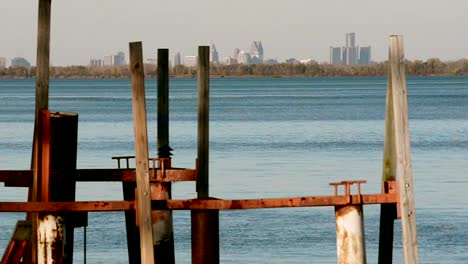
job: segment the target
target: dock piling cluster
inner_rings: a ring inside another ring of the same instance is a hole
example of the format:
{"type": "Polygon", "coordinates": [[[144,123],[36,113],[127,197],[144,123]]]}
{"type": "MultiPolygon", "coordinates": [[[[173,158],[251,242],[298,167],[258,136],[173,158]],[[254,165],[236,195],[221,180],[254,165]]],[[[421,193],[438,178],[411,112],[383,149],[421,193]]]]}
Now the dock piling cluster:
{"type": "Polygon", "coordinates": [[[377,194],[362,194],[360,185],[366,182],[359,180],[331,183],[334,187],[333,195],[260,199],[226,200],[209,197],[209,46],[199,46],[198,79],[198,152],[194,169],[172,167],[171,149],[169,145],[169,76],[168,49],[158,49],[158,136],[158,158],[149,158],[143,50],[141,41],[129,43],[134,130],[135,156],[112,157],[117,161],[117,169],[76,169],[78,114],[53,112],[48,109],[51,0],[39,0],[39,9],[35,131],[32,150],[33,156],[30,170],[0,170],[0,181],[8,187],[29,187],[28,202],[0,202],[0,212],[27,212],[27,220],[19,220],[0,263],[72,263],[74,228],[87,226],[88,212],[125,211],[129,263],[175,263],[172,210],[191,210],[191,220],[192,264],[218,264],[220,259],[219,211],[271,208],[330,206],[335,207],[338,263],[366,263],[364,223],[364,204],[381,204],[379,248],[378,264],[392,263],[394,223],[396,218],[401,220],[404,259],[406,264],[419,263],[416,228],[414,192],[409,139],[407,96],[402,36],[390,36],[389,63],[382,184],[382,192],[377,194]],[[75,184],[80,181],[122,182],[124,201],[75,201],[75,184]],[[178,200],[172,199],[171,186],[172,181],[196,181],[197,198],[178,200]],[[131,168],[129,160],[135,158],[135,169],[131,168]],[[356,193],[351,192],[352,185],[356,185],[356,193]],[[340,193],[339,186],[344,186],[344,192],[340,193]]]}

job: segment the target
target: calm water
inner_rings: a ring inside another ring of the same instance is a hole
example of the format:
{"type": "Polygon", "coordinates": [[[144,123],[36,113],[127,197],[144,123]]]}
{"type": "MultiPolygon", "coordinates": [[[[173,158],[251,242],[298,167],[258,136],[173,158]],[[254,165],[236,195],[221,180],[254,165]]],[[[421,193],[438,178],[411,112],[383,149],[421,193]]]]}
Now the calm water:
{"type": "MultiPolygon", "coordinates": [[[[364,179],[369,182],[362,188],[365,193],[379,193],[382,162],[386,80],[382,78],[315,78],[309,79],[218,79],[211,82],[210,164],[211,176],[211,195],[220,198],[246,198],[321,195],[333,194],[328,182],[346,179],[364,179]]],[[[415,183],[420,263],[468,263],[468,94],[468,77],[427,78],[408,79],[411,138],[415,183]]],[[[221,263],[336,263],[334,208],[300,208],[221,212],[221,263]]],[[[78,168],[117,167],[110,156],[134,154],[130,80],[55,80],[51,83],[50,110],[78,112],[80,116],[78,162],[78,168]]],[[[0,169],[25,169],[29,167],[33,127],[34,85],[33,80],[0,80],[0,169]]],[[[172,80],[170,96],[171,117],[171,146],[174,150],[173,166],[193,168],[196,155],[196,130],[197,96],[195,80],[172,80]]],[[[88,263],[127,263],[123,213],[91,213],[87,233],[88,263]]],[[[190,217],[188,212],[175,212],[176,263],[190,263],[190,217]]],[[[83,184],[78,185],[77,200],[122,200],[120,184],[83,184]]],[[[367,256],[369,263],[376,263],[378,238],[379,206],[365,206],[365,221],[367,256]]],[[[154,80],[147,80],[147,87],[150,146],[150,156],[156,156],[156,89],[154,80]]],[[[11,235],[14,224],[24,214],[0,214],[0,252],[4,249],[11,235]]],[[[194,183],[175,183],[173,189],[174,198],[195,198],[194,183]]],[[[26,189],[0,188],[0,201],[26,200],[26,189]]],[[[76,229],[75,263],[83,263],[83,229],[76,229]]],[[[399,222],[396,221],[394,263],[402,263],[399,222]]]]}

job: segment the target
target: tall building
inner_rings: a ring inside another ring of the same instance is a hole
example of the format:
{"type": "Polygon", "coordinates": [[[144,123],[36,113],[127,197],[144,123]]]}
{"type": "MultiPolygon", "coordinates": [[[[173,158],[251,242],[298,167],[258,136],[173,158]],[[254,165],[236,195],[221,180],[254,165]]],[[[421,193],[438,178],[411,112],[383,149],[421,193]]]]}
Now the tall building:
{"type": "Polygon", "coordinates": [[[354,44],[356,44],[355,40],[356,38],[356,34],[353,32],[349,33],[346,33],[346,47],[353,47],[357,46],[354,44]]]}
{"type": "Polygon", "coordinates": [[[11,66],[14,67],[29,67],[31,66],[30,62],[25,59],[25,58],[20,57],[16,57],[11,60],[11,66]]]}
{"type": "Polygon", "coordinates": [[[181,56],[180,52],[177,52],[174,56],[174,67],[180,65],[181,65],[181,56]]]}
{"type": "Polygon", "coordinates": [[[213,44],[212,43],[210,50],[210,62],[216,64],[220,63],[219,62],[219,60],[218,51],[216,49],[215,45],[213,44]]]}
{"type": "Polygon", "coordinates": [[[6,66],[6,58],[4,57],[0,57],[0,68],[5,68],[6,66]]]}
{"type": "Polygon", "coordinates": [[[360,48],[356,46],[354,47],[348,47],[347,50],[347,65],[354,65],[358,64],[359,49],[360,48]]]}
{"type": "Polygon", "coordinates": [[[113,65],[123,65],[127,64],[125,62],[125,56],[124,52],[120,51],[115,55],[113,55],[113,65]]]}
{"type": "Polygon", "coordinates": [[[237,59],[229,57],[225,57],[223,60],[223,64],[228,65],[238,64],[237,63],[237,59]]]}
{"type": "Polygon", "coordinates": [[[240,49],[238,48],[236,48],[234,49],[233,58],[237,60],[238,56],[240,52],[240,49]]]}
{"type": "Polygon", "coordinates": [[[184,59],[184,65],[188,67],[193,67],[197,66],[198,60],[198,56],[185,56],[184,59]]]}
{"type": "Polygon", "coordinates": [[[371,47],[369,46],[367,47],[360,47],[359,58],[359,64],[362,65],[366,65],[371,63],[371,47]]]}
{"type": "Polygon", "coordinates": [[[264,56],[264,52],[263,47],[261,41],[253,41],[250,52],[250,56],[253,64],[262,63],[263,63],[264,56]]]}
{"type": "MultiPolygon", "coordinates": [[[[349,65],[366,64],[370,63],[370,46],[360,49],[358,45],[356,45],[356,33],[352,32],[350,33],[346,33],[346,46],[341,48],[341,64],[345,65],[349,65]],[[362,61],[360,55],[362,49],[363,55],[362,61]]],[[[336,54],[340,48],[330,47],[330,64],[338,64],[338,57],[340,57],[336,54]]]]}
{"type": "Polygon", "coordinates": [[[115,63],[113,63],[114,56],[112,55],[106,55],[105,57],[104,55],[103,62],[103,66],[111,66],[115,63]]]}
{"type": "Polygon", "coordinates": [[[89,66],[94,67],[102,67],[103,65],[103,63],[101,59],[97,59],[94,58],[90,59],[90,61],[89,66]]]}
{"type": "Polygon", "coordinates": [[[356,45],[356,34],[353,32],[349,33],[346,33],[346,44],[345,49],[343,52],[343,56],[342,56],[344,59],[343,64],[350,65],[356,65],[358,62],[358,55],[359,49],[356,45]]]}
{"type": "Polygon", "coordinates": [[[341,48],[339,47],[330,47],[330,58],[329,63],[335,65],[337,65],[342,64],[341,53],[341,48]]]}
{"type": "Polygon", "coordinates": [[[244,64],[246,65],[251,64],[251,57],[250,53],[247,52],[242,50],[243,51],[240,51],[238,55],[237,60],[239,64],[244,64]]]}

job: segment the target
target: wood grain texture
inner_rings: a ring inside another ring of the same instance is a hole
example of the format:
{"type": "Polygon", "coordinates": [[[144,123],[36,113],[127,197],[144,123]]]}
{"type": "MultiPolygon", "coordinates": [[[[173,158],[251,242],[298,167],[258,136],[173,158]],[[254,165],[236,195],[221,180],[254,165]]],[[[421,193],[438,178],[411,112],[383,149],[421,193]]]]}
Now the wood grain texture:
{"type": "Polygon", "coordinates": [[[413,181],[409,131],[408,118],[408,113],[407,90],[404,63],[403,36],[390,36],[390,59],[389,63],[390,71],[390,78],[392,91],[394,120],[396,163],[395,175],[397,180],[400,196],[400,209],[402,229],[403,248],[405,263],[410,264],[415,264],[419,263],[415,211],[415,205],[413,181]]]}
{"type": "Polygon", "coordinates": [[[136,213],[139,220],[140,234],[140,242],[141,264],[154,264],[153,235],[153,228],[151,222],[151,204],[149,174],[147,124],[145,91],[142,46],[142,42],[133,42],[129,44],[130,50],[130,66],[132,86],[132,100],[134,123],[134,134],[135,146],[136,168],[137,194],[138,206],[137,204],[136,213]]]}

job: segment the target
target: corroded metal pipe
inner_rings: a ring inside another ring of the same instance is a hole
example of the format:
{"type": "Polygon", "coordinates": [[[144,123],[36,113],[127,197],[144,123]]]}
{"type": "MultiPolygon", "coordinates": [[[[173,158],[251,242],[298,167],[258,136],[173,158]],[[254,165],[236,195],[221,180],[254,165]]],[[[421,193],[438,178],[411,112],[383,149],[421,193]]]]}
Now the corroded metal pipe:
{"type": "Polygon", "coordinates": [[[346,206],[339,206],[335,207],[336,221],[337,247],[338,264],[366,264],[365,241],[362,205],[348,205],[346,206]]]}

